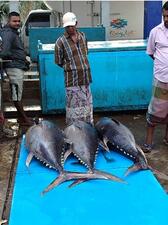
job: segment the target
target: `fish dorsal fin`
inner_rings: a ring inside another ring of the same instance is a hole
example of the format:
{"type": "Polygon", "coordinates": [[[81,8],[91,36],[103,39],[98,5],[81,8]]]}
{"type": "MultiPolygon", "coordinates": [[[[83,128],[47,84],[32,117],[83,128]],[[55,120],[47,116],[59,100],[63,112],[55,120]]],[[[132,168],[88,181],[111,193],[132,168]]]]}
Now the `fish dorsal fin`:
{"type": "Polygon", "coordinates": [[[75,124],[75,128],[76,127],[81,130],[82,130],[82,126],[79,124],[75,124]]]}
{"type": "Polygon", "coordinates": [[[113,121],[118,125],[121,123],[117,120],[112,118],[110,119],[113,121]]]}
{"type": "Polygon", "coordinates": [[[64,138],[64,140],[67,144],[72,145],[73,144],[72,141],[67,138],[64,138]]]}
{"type": "Polygon", "coordinates": [[[30,152],[27,157],[26,161],[26,165],[28,168],[30,164],[33,157],[34,156],[32,152],[30,152]]]}

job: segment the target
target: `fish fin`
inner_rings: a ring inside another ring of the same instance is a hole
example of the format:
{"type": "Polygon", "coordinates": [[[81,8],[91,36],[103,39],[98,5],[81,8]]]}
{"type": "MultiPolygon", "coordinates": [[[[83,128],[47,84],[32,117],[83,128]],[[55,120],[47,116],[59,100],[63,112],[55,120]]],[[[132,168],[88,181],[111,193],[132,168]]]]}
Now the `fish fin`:
{"type": "Polygon", "coordinates": [[[71,184],[67,187],[70,188],[71,188],[81,183],[88,181],[90,179],[79,179],[77,180],[76,180],[71,184]]]}
{"type": "Polygon", "coordinates": [[[70,149],[66,151],[64,155],[64,163],[66,160],[72,152],[72,150],[70,149]]]}
{"type": "Polygon", "coordinates": [[[80,130],[82,130],[83,127],[79,124],[75,124],[76,127],[80,130]]]}
{"type": "MultiPolygon", "coordinates": [[[[126,183],[126,182],[119,178],[109,173],[98,170],[94,170],[93,173],[98,175],[99,177],[100,175],[103,176],[99,179],[103,178],[101,179],[107,179],[119,182],[126,183]]],[[[88,181],[90,179],[84,178],[86,179],[80,179],[76,180],[71,184],[67,187],[71,188],[75,186],[84,182],[88,181]]]]}
{"type": "Polygon", "coordinates": [[[48,187],[43,190],[41,194],[43,195],[51,190],[55,187],[64,182],[65,181],[66,181],[64,174],[64,173],[58,176],[60,177],[57,178],[48,185],[48,187]]]}
{"type": "Polygon", "coordinates": [[[109,149],[105,146],[103,142],[101,142],[103,141],[99,142],[100,147],[104,149],[102,150],[108,151],[109,153],[109,149]]]}
{"type": "Polygon", "coordinates": [[[168,176],[162,172],[158,171],[159,170],[153,169],[150,165],[148,168],[156,175],[160,178],[166,180],[168,180],[168,176]]]}
{"type": "Polygon", "coordinates": [[[107,137],[104,137],[102,142],[100,139],[99,144],[104,150],[105,150],[109,152],[110,152],[110,151],[107,145],[108,140],[107,137]]]}
{"type": "Polygon", "coordinates": [[[143,156],[147,164],[147,160],[145,155],[141,147],[137,144],[136,143],[136,148],[143,156]]]}
{"type": "Polygon", "coordinates": [[[110,163],[115,161],[113,158],[107,157],[105,151],[103,149],[102,153],[107,163],[110,163]]]}
{"type": "Polygon", "coordinates": [[[68,138],[64,138],[64,140],[67,144],[72,145],[73,144],[72,141],[71,142],[68,138]]]}
{"type": "Polygon", "coordinates": [[[97,177],[100,176],[99,179],[106,179],[118,182],[125,183],[127,183],[125,181],[118,177],[110,173],[109,173],[99,170],[94,169],[93,172],[97,177]]]}
{"type": "Polygon", "coordinates": [[[124,182],[123,180],[113,175],[102,171],[94,170],[93,173],[85,173],[71,172],[65,171],[60,174],[58,178],[57,178],[50,184],[49,184],[47,188],[46,187],[42,193],[42,195],[43,195],[54,188],[55,187],[56,187],[60,184],[66,181],[78,179],[100,179],[111,180],[120,182],[124,182]]]}
{"type": "Polygon", "coordinates": [[[141,165],[139,164],[141,163],[137,163],[135,164],[134,164],[128,168],[124,175],[124,176],[128,176],[130,173],[138,171],[142,169],[143,169],[141,165]]]}
{"type": "Polygon", "coordinates": [[[32,152],[30,152],[27,157],[26,161],[26,165],[28,168],[34,155],[32,152]]]}
{"type": "Polygon", "coordinates": [[[113,118],[110,119],[115,122],[115,123],[119,125],[121,123],[119,121],[113,118]]]}
{"type": "Polygon", "coordinates": [[[110,152],[109,148],[107,144],[109,141],[107,137],[103,137],[103,141],[105,148],[106,151],[110,152]]]}

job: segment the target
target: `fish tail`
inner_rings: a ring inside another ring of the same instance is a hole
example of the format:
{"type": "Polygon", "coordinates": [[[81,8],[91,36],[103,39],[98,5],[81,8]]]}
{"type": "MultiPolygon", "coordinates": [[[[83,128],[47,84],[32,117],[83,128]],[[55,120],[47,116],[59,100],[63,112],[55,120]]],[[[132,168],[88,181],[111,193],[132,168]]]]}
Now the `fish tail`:
{"type": "Polygon", "coordinates": [[[144,153],[139,145],[136,145],[136,148],[138,152],[138,155],[136,156],[138,160],[137,161],[134,165],[130,166],[125,173],[125,176],[128,176],[130,173],[135,172],[141,170],[145,170],[149,169],[148,163],[144,153]]]}
{"type": "Polygon", "coordinates": [[[71,188],[77,185],[87,181],[90,179],[101,179],[110,180],[118,182],[127,183],[120,178],[109,173],[98,170],[95,170],[95,169],[91,172],[93,173],[88,173],[90,177],[89,178],[85,178],[76,180],[71,184],[67,187],[71,188]]]}
{"type": "Polygon", "coordinates": [[[94,169],[93,172],[97,178],[102,179],[110,180],[123,183],[127,183],[125,181],[118,177],[110,173],[109,173],[99,170],[94,169]]]}
{"type": "Polygon", "coordinates": [[[59,175],[59,177],[54,180],[51,184],[49,184],[47,188],[46,187],[42,193],[42,195],[43,195],[51,190],[55,187],[56,187],[60,184],[66,181],[73,180],[77,179],[77,181],[73,183],[69,186],[71,187],[90,179],[100,179],[111,180],[119,182],[124,182],[123,180],[113,175],[112,174],[97,170],[95,170],[91,173],[85,173],[71,172],[65,171],[59,175]]]}
{"type": "Polygon", "coordinates": [[[75,186],[84,182],[88,181],[89,179],[86,178],[84,179],[85,178],[76,180],[67,187],[71,188],[75,186]]]}
{"type": "Polygon", "coordinates": [[[128,176],[130,174],[134,172],[136,172],[140,170],[145,170],[150,168],[148,166],[144,167],[145,166],[140,163],[135,163],[135,164],[129,167],[126,171],[124,175],[124,176],[128,176]]]}
{"type": "Polygon", "coordinates": [[[48,185],[47,188],[44,189],[41,194],[43,195],[51,190],[55,187],[64,182],[65,181],[66,181],[64,173],[60,174],[62,175],[58,175],[60,176],[57,178],[48,185]]]}
{"type": "Polygon", "coordinates": [[[167,180],[168,182],[168,176],[164,173],[155,169],[154,169],[150,166],[149,165],[149,169],[156,175],[162,179],[167,180]]]}

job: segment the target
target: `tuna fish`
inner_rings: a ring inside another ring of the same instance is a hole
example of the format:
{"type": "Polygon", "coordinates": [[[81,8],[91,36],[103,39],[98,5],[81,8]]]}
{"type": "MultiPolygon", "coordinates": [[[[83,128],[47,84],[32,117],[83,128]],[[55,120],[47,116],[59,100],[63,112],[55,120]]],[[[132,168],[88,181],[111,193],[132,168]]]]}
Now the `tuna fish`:
{"type": "Polygon", "coordinates": [[[65,137],[64,133],[53,123],[48,121],[41,121],[40,123],[30,127],[26,134],[25,143],[27,150],[28,148],[29,154],[26,161],[26,164],[28,167],[33,157],[35,157],[39,160],[41,161],[48,166],[57,170],[59,174],[59,176],[41,193],[43,194],[47,192],[62,183],[69,180],[82,179],[86,179],[90,178],[94,179],[97,178],[95,174],[90,174],[73,172],[65,171],[63,167],[64,165],[64,156],[66,149],[69,144],[69,142],[65,137]]]}
{"type": "Polygon", "coordinates": [[[97,122],[95,126],[97,130],[104,147],[104,149],[109,150],[114,147],[118,152],[127,157],[131,159],[136,163],[128,169],[126,173],[126,175],[133,171],[137,171],[141,169],[147,169],[149,168],[146,157],[141,149],[136,143],[133,135],[129,129],[117,120],[111,119],[107,117],[103,117],[97,122]]]}
{"type": "MultiPolygon", "coordinates": [[[[66,136],[72,143],[70,150],[68,154],[72,153],[78,158],[78,160],[88,168],[88,174],[93,174],[95,175],[94,179],[108,179],[121,182],[123,181],[119,178],[111,174],[101,171],[95,169],[94,166],[95,163],[98,150],[98,146],[99,142],[98,141],[98,137],[96,129],[91,125],[90,124],[83,121],[77,121],[65,128],[64,132],[66,136]]],[[[84,181],[85,180],[81,180],[81,182],[79,181],[73,183],[75,184],[80,183],[84,181]]],[[[92,179],[92,177],[89,178],[92,179]]]]}

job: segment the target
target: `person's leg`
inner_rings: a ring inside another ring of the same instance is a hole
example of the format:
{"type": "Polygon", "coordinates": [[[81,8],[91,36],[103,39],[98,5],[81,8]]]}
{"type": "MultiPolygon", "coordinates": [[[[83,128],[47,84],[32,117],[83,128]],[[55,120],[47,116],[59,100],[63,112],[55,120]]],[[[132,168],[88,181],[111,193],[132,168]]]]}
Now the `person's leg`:
{"type": "Polygon", "coordinates": [[[0,110],[0,138],[4,137],[3,136],[3,128],[4,120],[4,116],[2,112],[0,110]]]}
{"type": "Polygon", "coordinates": [[[166,130],[164,140],[163,140],[166,145],[168,145],[168,123],[166,126],[166,130]]]}
{"type": "Polygon", "coordinates": [[[9,77],[10,82],[11,94],[12,99],[15,106],[17,110],[18,118],[18,122],[23,125],[32,125],[33,123],[26,115],[26,113],[24,111],[22,101],[23,83],[23,79],[24,71],[20,69],[16,68],[7,68],[6,71],[9,77]]]}
{"type": "Polygon", "coordinates": [[[92,124],[93,125],[94,125],[93,110],[93,100],[91,90],[89,85],[85,87],[86,89],[86,105],[88,108],[88,113],[86,117],[86,121],[92,124]]]}
{"type": "Polygon", "coordinates": [[[148,108],[147,117],[146,115],[147,123],[147,131],[145,143],[143,146],[143,148],[144,152],[149,152],[149,150],[151,151],[153,143],[153,137],[155,128],[157,124],[167,124],[168,106],[168,84],[158,81],[160,80],[154,79],[153,88],[153,92],[151,100],[149,105],[148,108]]]}
{"type": "Polygon", "coordinates": [[[155,126],[152,126],[147,123],[147,129],[145,142],[147,145],[151,145],[152,147],[153,142],[153,138],[154,134],[155,126]]]}
{"type": "Polygon", "coordinates": [[[5,119],[4,118],[3,112],[1,110],[0,113],[0,124],[3,124],[5,119]]]}
{"type": "Polygon", "coordinates": [[[69,124],[73,122],[73,121],[80,120],[93,124],[93,110],[92,95],[89,86],[86,86],[82,85],[84,86],[80,86],[70,87],[66,88],[66,123],[69,124]]]}
{"type": "Polygon", "coordinates": [[[18,118],[18,122],[22,123],[20,124],[24,124],[24,123],[28,125],[32,125],[32,120],[29,120],[31,119],[27,117],[24,111],[22,101],[13,101],[15,106],[17,110],[18,118]]]}

